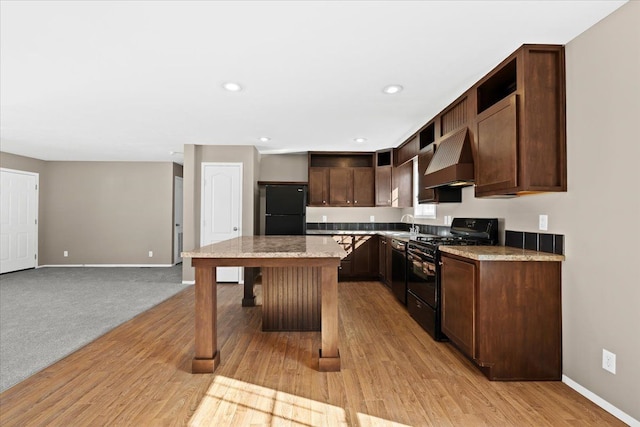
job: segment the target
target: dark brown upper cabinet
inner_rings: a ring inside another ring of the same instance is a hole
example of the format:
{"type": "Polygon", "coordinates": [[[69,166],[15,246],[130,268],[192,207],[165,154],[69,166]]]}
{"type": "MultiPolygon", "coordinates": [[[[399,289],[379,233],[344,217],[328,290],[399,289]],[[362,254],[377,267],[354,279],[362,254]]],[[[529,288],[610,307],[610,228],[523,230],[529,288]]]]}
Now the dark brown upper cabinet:
{"type": "Polygon", "coordinates": [[[374,206],[374,176],[373,153],[310,152],[309,157],[309,206],[359,206],[370,207],[374,206]]]}
{"type": "Polygon", "coordinates": [[[539,192],[567,191],[566,164],[565,73],[564,47],[555,45],[524,45],[505,60],[474,86],[476,97],[475,133],[472,145],[474,157],[476,197],[497,196],[513,196],[539,192]]]}
{"type": "Polygon", "coordinates": [[[392,178],[391,206],[396,207],[405,208],[413,206],[413,162],[409,161],[397,167],[393,167],[392,178]]]}
{"type": "Polygon", "coordinates": [[[432,203],[461,202],[463,197],[461,196],[462,188],[458,187],[427,188],[425,181],[425,172],[434,155],[436,149],[435,144],[432,143],[423,148],[420,155],[418,157],[418,181],[419,185],[418,194],[418,200],[419,204],[432,203]]]}
{"type": "Polygon", "coordinates": [[[391,149],[376,152],[375,181],[375,198],[376,196],[375,205],[378,206],[391,206],[392,177],[393,161],[393,150],[391,149]]]}
{"type": "Polygon", "coordinates": [[[418,135],[414,135],[406,141],[396,149],[395,157],[395,161],[394,165],[398,166],[403,164],[417,156],[419,151],[419,139],[418,135]]]}

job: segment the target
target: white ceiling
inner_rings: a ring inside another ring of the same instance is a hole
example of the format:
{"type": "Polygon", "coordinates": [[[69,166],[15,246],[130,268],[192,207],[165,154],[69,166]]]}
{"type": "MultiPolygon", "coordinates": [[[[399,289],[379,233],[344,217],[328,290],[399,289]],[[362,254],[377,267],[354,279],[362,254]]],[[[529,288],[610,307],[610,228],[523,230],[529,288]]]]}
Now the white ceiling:
{"type": "Polygon", "coordinates": [[[398,145],[523,43],[565,44],[626,2],[622,1],[351,1],[139,1],[135,2],[79,1],[1,1],[0,94],[1,151],[48,160],[173,161],[181,163],[183,144],[222,145],[255,145],[261,153],[299,152],[312,150],[369,151],[398,145]],[[244,90],[237,93],[226,92],[220,85],[227,80],[242,83],[244,90]],[[384,95],[383,86],[400,83],[406,89],[397,95],[384,95]],[[368,138],[364,145],[353,142],[356,137],[368,138]],[[257,139],[263,135],[272,139],[266,144],[257,139]]]}

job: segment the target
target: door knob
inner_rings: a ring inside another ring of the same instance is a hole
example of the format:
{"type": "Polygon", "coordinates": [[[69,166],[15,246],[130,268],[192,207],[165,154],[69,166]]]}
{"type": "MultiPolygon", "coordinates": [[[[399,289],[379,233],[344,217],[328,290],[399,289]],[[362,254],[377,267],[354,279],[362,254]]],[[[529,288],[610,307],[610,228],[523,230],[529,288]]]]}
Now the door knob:
{"type": "Polygon", "coordinates": [[[239,229],[237,227],[233,227],[233,231],[237,231],[239,229]]]}

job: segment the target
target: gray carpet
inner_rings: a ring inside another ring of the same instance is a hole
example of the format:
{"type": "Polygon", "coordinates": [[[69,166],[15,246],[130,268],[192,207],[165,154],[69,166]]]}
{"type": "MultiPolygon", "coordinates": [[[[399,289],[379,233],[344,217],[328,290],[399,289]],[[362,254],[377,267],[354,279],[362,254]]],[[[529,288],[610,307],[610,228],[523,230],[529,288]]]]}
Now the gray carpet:
{"type": "Polygon", "coordinates": [[[181,284],[181,265],[168,268],[46,268],[10,273],[0,276],[0,391],[3,391],[66,356],[119,325],[174,295],[188,286],[181,284]]]}

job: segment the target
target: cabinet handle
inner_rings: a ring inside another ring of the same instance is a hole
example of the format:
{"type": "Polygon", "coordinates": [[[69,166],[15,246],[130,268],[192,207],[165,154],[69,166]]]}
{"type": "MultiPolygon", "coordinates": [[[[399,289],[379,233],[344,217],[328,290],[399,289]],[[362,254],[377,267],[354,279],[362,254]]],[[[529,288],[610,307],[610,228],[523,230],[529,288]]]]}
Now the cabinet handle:
{"type": "Polygon", "coordinates": [[[350,204],[350,202],[351,201],[347,200],[347,204],[350,204]]]}
{"type": "Polygon", "coordinates": [[[355,204],[359,203],[356,201],[358,200],[354,201],[354,205],[355,204]]]}
{"type": "Polygon", "coordinates": [[[323,204],[326,204],[326,202],[327,201],[323,200],[323,204]]]}

